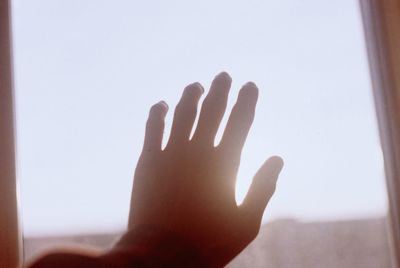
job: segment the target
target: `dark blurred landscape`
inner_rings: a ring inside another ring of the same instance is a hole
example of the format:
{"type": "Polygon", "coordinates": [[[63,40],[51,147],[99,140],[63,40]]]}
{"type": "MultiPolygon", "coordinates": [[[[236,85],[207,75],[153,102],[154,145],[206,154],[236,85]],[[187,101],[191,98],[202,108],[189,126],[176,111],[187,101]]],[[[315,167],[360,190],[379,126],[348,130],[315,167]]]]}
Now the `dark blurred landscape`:
{"type": "MultiPolygon", "coordinates": [[[[386,220],[382,218],[370,219],[330,222],[309,222],[305,223],[292,220],[277,220],[263,226],[256,240],[227,266],[231,268],[247,267],[258,268],[272,267],[279,268],[390,268],[390,253],[387,232],[386,220]]],[[[25,260],[29,260],[39,254],[65,246],[74,245],[88,245],[103,248],[110,247],[119,237],[119,233],[112,234],[99,234],[52,237],[28,237],[24,239],[24,252],[25,260]]]]}

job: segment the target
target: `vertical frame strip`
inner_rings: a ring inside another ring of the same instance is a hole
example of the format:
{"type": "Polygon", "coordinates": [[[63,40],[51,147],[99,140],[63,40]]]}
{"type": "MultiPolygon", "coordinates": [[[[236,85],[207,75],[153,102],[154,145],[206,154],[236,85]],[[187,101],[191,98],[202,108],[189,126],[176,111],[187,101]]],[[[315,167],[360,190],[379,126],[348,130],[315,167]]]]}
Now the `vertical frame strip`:
{"type": "Polygon", "coordinates": [[[9,0],[0,0],[0,267],[20,267],[21,263],[20,254],[21,236],[19,230],[18,211],[17,188],[16,180],[15,157],[14,121],[12,63],[11,27],[10,4],[9,0]]]}
{"type": "Polygon", "coordinates": [[[392,247],[393,267],[400,268],[400,0],[360,0],[370,66],[371,75],[374,91],[374,95],[385,165],[389,205],[390,237],[392,247]]]}

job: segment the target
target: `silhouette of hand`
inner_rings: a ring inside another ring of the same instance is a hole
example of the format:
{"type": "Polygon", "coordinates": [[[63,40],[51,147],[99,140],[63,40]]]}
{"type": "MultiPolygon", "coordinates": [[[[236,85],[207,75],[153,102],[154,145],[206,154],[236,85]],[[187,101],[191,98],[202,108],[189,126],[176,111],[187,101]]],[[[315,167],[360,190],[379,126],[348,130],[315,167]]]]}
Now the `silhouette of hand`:
{"type": "Polygon", "coordinates": [[[170,137],[166,147],[162,151],[162,142],[164,127],[164,120],[168,107],[165,102],[160,102],[151,108],[147,123],[143,150],[135,171],[129,222],[129,229],[144,225],[152,226],[175,233],[190,243],[210,265],[221,266],[225,265],[250,243],[258,234],[264,210],[275,189],[276,181],[283,164],[282,159],[276,156],[268,159],[255,175],[248,193],[241,205],[237,205],[235,198],[235,183],[242,149],[253,120],[258,96],[258,88],[251,81],[242,87],[231,113],[221,141],[218,146],[214,146],[214,139],[226,108],[231,79],[227,73],[223,72],[216,76],[202,105],[197,127],[191,139],[190,134],[196,117],[198,102],[204,90],[198,82],[186,87],[180,101],[176,107],[170,137]]]}

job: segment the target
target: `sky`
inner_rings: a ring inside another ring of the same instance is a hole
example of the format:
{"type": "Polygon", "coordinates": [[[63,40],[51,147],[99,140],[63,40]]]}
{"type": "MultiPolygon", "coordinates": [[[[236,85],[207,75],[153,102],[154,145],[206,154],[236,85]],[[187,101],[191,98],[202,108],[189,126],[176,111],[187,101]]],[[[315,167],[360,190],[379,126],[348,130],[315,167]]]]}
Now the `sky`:
{"type": "MultiPolygon", "coordinates": [[[[40,0],[13,0],[14,61],[15,72],[18,168],[23,229],[26,236],[75,233],[117,231],[125,228],[128,215],[133,172],[143,141],[144,127],[149,107],[160,100],[166,101],[171,108],[166,120],[165,141],[172,121],[172,112],[186,84],[198,81],[208,88],[214,76],[225,69],[234,78],[227,111],[234,105],[239,87],[247,81],[254,81],[261,90],[255,119],[244,150],[237,185],[237,202],[242,200],[254,174],[266,158],[273,155],[280,155],[285,161],[276,192],[264,215],[264,223],[279,219],[293,219],[301,221],[326,221],[385,216],[387,204],[382,155],[378,134],[360,12],[357,0],[281,0],[160,1],[40,0]]],[[[225,116],[221,130],[227,121],[225,116]]]]}

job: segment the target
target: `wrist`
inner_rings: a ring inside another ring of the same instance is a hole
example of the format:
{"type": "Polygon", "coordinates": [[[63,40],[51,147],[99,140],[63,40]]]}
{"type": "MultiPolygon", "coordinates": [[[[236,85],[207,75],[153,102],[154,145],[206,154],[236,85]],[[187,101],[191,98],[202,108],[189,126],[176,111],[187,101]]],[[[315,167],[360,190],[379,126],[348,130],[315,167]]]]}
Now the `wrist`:
{"type": "Polygon", "coordinates": [[[121,238],[109,252],[100,257],[104,260],[117,265],[117,267],[134,267],[134,265],[141,265],[147,267],[215,267],[206,262],[205,258],[201,256],[200,251],[179,235],[175,233],[152,226],[144,225],[138,226],[124,234],[121,238]]]}

